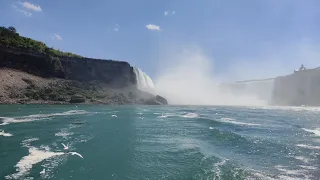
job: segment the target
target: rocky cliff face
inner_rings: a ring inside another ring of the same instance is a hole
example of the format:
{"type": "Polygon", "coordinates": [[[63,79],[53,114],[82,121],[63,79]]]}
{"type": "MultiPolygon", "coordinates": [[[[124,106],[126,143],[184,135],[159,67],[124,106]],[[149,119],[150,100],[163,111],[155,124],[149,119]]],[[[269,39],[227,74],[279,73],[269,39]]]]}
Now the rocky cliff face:
{"type": "Polygon", "coordinates": [[[2,74],[4,78],[0,79],[0,103],[56,103],[61,104],[68,103],[79,103],[118,104],[139,104],[162,105],[168,104],[166,99],[160,96],[156,96],[137,89],[136,75],[133,68],[129,63],[121,61],[106,60],[76,57],[54,57],[44,54],[34,52],[30,50],[12,48],[8,48],[0,45],[0,75],[2,74]]]}
{"type": "Polygon", "coordinates": [[[4,67],[17,69],[32,74],[43,77],[54,77],[67,79],[72,80],[76,80],[86,82],[86,81],[97,80],[104,83],[109,85],[110,87],[114,87],[119,88],[131,86],[136,84],[136,80],[135,75],[132,68],[128,62],[117,61],[109,60],[104,60],[87,58],[55,57],[48,57],[42,54],[36,53],[28,50],[16,49],[12,48],[0,47],[0,67],[4,67]]]}
{"type": "Polygon", "coordinates": [[[129,63],[125,62],[108,60],[104,60],[84,58],[79,59],[77,58],[65,58],[60,60],[63,70],[64,78],[69,79],[82,81],[86,81],[97,80],[105,83],[113,87],[126,87],[131,86],[136,84],[136,80],[135,75],[132,68],[129,63]]]}
{"type": "Polygon", "coordinates": [[[295,72],[294,74],[275,78],[274,82],[274,86],[272,98],[272,105],[282,105],[299,106],[303,105],[316,106],[320,106],[320,68],[315,68],[317,69],[313,69],[295,72]]]}

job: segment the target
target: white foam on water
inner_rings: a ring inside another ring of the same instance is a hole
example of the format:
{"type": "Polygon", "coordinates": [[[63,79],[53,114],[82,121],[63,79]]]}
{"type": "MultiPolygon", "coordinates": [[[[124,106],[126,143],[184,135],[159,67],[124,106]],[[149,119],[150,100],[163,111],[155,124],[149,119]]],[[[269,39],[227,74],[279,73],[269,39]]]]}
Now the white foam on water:
{"type": "Polygon", "coordinates": [[[320,128],[311,129],[301,128],[305,131],[313,134],[316,136],[319,136],[320,138],[320,128]]]}
{"type": "Polygon", "coordinates": [[[17,172],[13,174],[5,176],[6,179],[18,179],[27,175],[28,175],[33,166],[34,165],[44,160],[52,158],[56,156],[60,156],[66,154],[63,152],[53,152],[45,150],[40,150],[34,147],[30,147],[28,151],[29,151],[29,155],[25,156],[15,165],[16,169],[17,172]]]}
{"type": "Polygon", "coordinates": [[[209,127],[210,130],[215,129],[213,127],[209,127]]]}
{"type": "Polygon", "coordinates": [[[147,111],[151,111],[149,109],[145,109],[137,107],[137,109],[145,112],[147,111]]]}
{"type": "Polygon", "coordinates": [[[38,138],[28,138],[30,139],[26,139],[21,142],[21,145],[24,147],[30,147],[30,143],[36,141],[40,139],[38,138]]]}
{"type": "Polygon", "coordinates": [[[311,166],[300,165],[301,168],[309,170],[317,170],[317,167],[311,166]]]}
{"type": "Polygon", "coordinates": [[[195,118],[199,117],[199,114],[195,113],[189,113],[182,115],[182,117],[187,118],[195,118]]]}
{"type": "Polygon", "coordinates": [[[250,169],[249,169],[253,176],[254,177],[248,177],[248,180],[258,180],[256,179],[263,180],[275,180],[275,178],[272,178],[266,175],[262,172],[256,170],[250,169]]]}
{"type": "Polygon", "coordinates": [[[300,147],[308,149],[320,150],[320,146],[315,146],[304,144],[298,144],[295,146],[300,147]]]}
{"type": "Polygon", "coordinates": [[[282,180],[308,180],[310,179],[300,178],[293,177],[282,175],[280,175],[280,177],[279,175],[277,179],[282,180]]]}
{"type": "Polygon", "coordinates": [[[309,171],[305,169],[298,169],[300,170],[294,169],[288,169],[288,167],[279,165],[276,165],[275,168],[279,171],[280,175],[279,178],[282,179],[302,179],[306,180],[308,179],[312,179],[309,174],[309,171]],[[301,176],[304,178],[298,178],[297,176],[301,177],[301,176]]]}
{"type": "Polygon", "coordinates": [[[260,126],[260,124],[252,123],[248,123],[236,121],[234,119],[230,118],[223,118],[219,119],[223,122],[228,123],[239,125],[254,126],[260,126]]]}
{"type": "Polygon", "coordinates": [[[113,115],[115,114],[111,115],[111,117],[113,117],[117,118],[117,115],[113,115]]]}
{"type": "Polygon", "coordinates": [[[68,135],[69,136],[74,134],[71,132],[69,132],[65,129],[61,129],[60,132],[55,133],[55,136],[62,137],[65,139],[68,139],[68,135]]]}
{"type": "Polygon", "coordinates": [[[308,111],[313,112],[320,113],[320,107],[302,107],[304,106],[299,107],[293,106],[295,107],[291,106],[259,106],[255,107],[249,107],[247,108],[255,109],[259,109],[276,110],[281,110],[298,111],[308,111]]]}
{"type": "Polygon", "coordinates": [[[14,136],[10,133],[5,133],[4,130],[0,130],[0,136],[9,137],[14,136]]]}
{"type": "Polygon", "coordinates": [[[225,159],[221,161],[214,164],[214,168],[213,166],[212,172],[216,173],[218,178],[221,178],[222,173],[221,172],[222,165],[223,166],[226,164],[227,160],[225,159]]]}
{"type": "Polygon", "coordinates": [[[89,112],[82,110],[72,110],[68,111],[60,113],[42,114],[38,114],[25,116],[17,117],[0,117],[2,119],[2,123],[0,125],[5,125],[13,123],[23,123],[36,121],[43,120],[51,119],[52,117],[59,116],[66,116],[83,114],[87,114],[89,112]]]}
{"type": "Polygon", "coordinates": [[[309,161],[311,160],[307,158],[302,156],[294,156],[296,157],[292,157],[305,163],[311,162],[309,161]]]}
{"type": "Polygon", "coordinates": [[[50,151],[51,150],[49,146],[45,145],[41,145],[40,148],[41,149],[46,151],[50,151]]]}
{"type": "Polygon", "coordinates": [[[159,115],[158,118],[165,118],[169,117],[176,116],[176,114],[170,113],[162,113],[160,117],[159,115]]]}
{"type": "Polygon", "coordinates": [[[226,121],[234,121],[234,119],[232,118],[221,118],[221,120],[226,121]]]}

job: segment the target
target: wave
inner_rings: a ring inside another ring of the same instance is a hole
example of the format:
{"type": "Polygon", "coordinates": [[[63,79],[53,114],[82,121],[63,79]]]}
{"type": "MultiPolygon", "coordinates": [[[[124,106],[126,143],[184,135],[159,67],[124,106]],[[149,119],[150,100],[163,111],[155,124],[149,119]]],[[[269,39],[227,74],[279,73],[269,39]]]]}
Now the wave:
{"type": "Polygon", "coordinates": [[[178,113],[180,114],[174,113],[152,113],[156,115],[162,114],[159,116],[157,117],[159,118],[163,118],[172,117],[176,117],[191,118],[195,118],[200,117],[200,115],[196,113],[184,113],[182,114],[178,113]]]}
{"type": "MultiPolygon", "coordinates": [[[[177,114],[171,113],[161,113],[160,117],[159,115],[158,118],[164,118],[177,116],[177,114]]],[[[160,113],[156,113],[159,114],[160,114],[160,113]]],[[[156,114],[155,112],[154,114],[156,114]]]]}
{"type": "Polygon", "coordinates": [[[187,118],[195,118],[199,117],[199,114],[195,113],[187,113],[183,115],[182,116],[182,117],[187,118]]]}
{"type": "MultiPolygon", "coordinates": [[[[28,155],[22,157],[14,167],[16,168],[16,172],[12,174],[8,175],[5,176],[6,179],[33,179],[33,177],[28,177],[34,165],[39,164],[37,163],[43,162],[41,166],[45,168],[45,174],[41,174],[43,178],[47,179],[51,178],[50,174],[54,168],[58,166],[61,162],[66,160],[66,156],[71,154],[63,152],[56,151],[58,152],[51,151],[50,147],[46,145],[42,145],[38,148],[34,146],[31,145],[31,143],[39,140],[39,138],[28,138],[30,139],[26,139],[21,142],[22,147],[24,147],[28,148],[28,155]]],[[[56,146],[58,146],[56,142],[55,141],[56,146]]],[[[61,149],[61,147],[58,148],[61,149]]]]}
{"type": "Polygon", "coordinates": [[[222,122],[229,123],[239,125],[255,126],[260,126],[260,124],[252,123],[248,123],[237,121],[233,120],[235,119],[229,118],[222,118],[220,119],[222,122]]]}
{"type": "Polygon", "coordinates": [[[312,129],[301,128],[305,131],[313,134],[316,136],[320,136],[320,128],[312,129]]]}
{"type": "Polygon", "coordinates": [[[28,138],[30,139],[26,139],[22,141],[21,145],[24,147],[30,147],[30,143],[36,141],[40,140],[38,139],[40,138],[28,138]]]}
{"type": "Polygon", "coordinates": [[[305,163],[309,163],[310,161],[311,160],[307,158],[302,156],[295,156],[292,158],[294,158],[301,161],[305,163]]]}
{"type": "Polygon", "coordinates": [[[62,137],[65,139],[69,138],[67,137],[74,134],[71,132],[69,132],[65,129],[61,129],[60,132],[55,133],[55,136],[62,137]]]}
{"type": "Polygon", "coordinates": [[[297,169],[293,169],[286,166],[276,165],[275,167],[279,172],[279,178],[282,179],[313,179],[309,173],[309,170],[305,169],[300,169],[302,168],[297,169]]]}
{"type": "Polygon", "coordinates": [[[316,170],[319,168],[312,166],[310,166],[300,165],[301,168],[309,170],[316,170]]]}
{"type": "Polygon", "coordinates": [[[13,135],[9,133],[5,133],[4,130],[0,130],[0,136],[8,137],[13,136],[13,135]]]}
{"type": "Polygon", "coordinates": [[[298,144],[295,146],[304,148],[309,149],[316,150],[320,150],[320,146],[315,146],[304,144],[298,144]]]}
{"type": "Polygon", "coordinates": [[[42,120],[51,119],[52,117],[59,116],[68,116],[73,115],[86,114],[89,112],[82,110],[70,110],[72,111],[68,111],[60,113],[42,114],[38,114],[25,116],[15,117],[0,117],[1,120],[2,118],[2,124],[0,124],[1,125],[5,125],[13,123],[19,123],[30,122],[42,120]]]}
{"type": "MultiPolygon", "coordinates": [[[[35,147],[29,147],[28,152],[29,150],[29,154],[28,155],[23,157],[14,167],[16,167],[16,170],[17,172],[13,174],[5,176],[6,179],[20,179],[20,178],[28,175],[33,166],[34,165],[48,159],[52,158],[56,156],[60,156],[66,154],[63,152],[51,152],[48,147],[41,147],[45,149],[43,150],[41,150],[35,147]]],[[[35,139],[29,139],[24,142],[23,143],[23,144],[27,144],[31,142],[37,140],[35,139]]]]}

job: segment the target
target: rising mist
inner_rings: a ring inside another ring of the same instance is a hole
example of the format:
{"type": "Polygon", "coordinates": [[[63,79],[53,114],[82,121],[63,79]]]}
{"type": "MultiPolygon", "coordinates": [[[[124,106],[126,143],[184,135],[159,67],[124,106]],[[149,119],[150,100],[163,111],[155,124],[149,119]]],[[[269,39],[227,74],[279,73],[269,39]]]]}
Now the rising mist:
{"type": "Polygon", "coordinates": [[[237,105],[260,106],[268,105],[268,101],[270,100],[273,82],[266,83],[266,86],[262,83],[255,85],[247,85],[243,87],[244,84],[233,84],[233,87],[232,87],[223,83],[231,76],[232,71],[228,71],[228,75],[224,76],[222,75],[218,76],[214,71],[213,59],[208,58],[201,50],[198,49],[194,50],[184,50],[180,52],[172,53],[163,60],[159,69],[158,74],[154,80],[157,93],[167,98],[170,104],[189,105],[237,105]]]}

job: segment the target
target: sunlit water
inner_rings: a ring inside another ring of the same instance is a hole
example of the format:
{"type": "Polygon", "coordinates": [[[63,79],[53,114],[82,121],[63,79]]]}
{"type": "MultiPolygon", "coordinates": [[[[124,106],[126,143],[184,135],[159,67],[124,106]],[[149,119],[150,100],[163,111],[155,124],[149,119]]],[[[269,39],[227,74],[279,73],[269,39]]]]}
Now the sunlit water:
{"type": "Polygon", "coordinates": [[[320,175],[320,109],[315,108],[225,107],[169,106],[164,107],[154,106],[51,106],[29,105],[2,105],[0,109],[0,179],[50,179],[69,180],[134,179],[139,180],[150,179],[194,179],[198,180],[205,179],[318,179],[320,175]],[[79,152],[84,157],[68,154],[68,152],[79,152]],[[63,150],[62,142],[70,147],[68,151],[63,150]]]}

